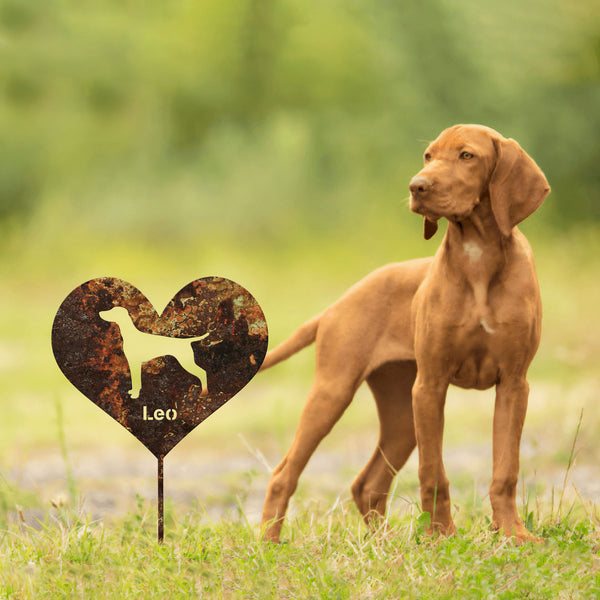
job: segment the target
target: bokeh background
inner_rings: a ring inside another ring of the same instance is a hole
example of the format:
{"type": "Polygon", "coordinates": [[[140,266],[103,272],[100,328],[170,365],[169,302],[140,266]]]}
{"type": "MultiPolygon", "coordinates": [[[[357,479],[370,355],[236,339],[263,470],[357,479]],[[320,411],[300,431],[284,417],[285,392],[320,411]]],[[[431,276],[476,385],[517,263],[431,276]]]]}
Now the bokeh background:
{"type": "MultiPolygon", "coordinates": [[[[531,371],[533,392],[525,440],[525,467],[546,473],[546,487],[563,478],[579,416],[585,410],[576,446],[584,480],[594,482],[600,421],[598,390],[600,270],[600,11],[595,0],[465,0],[459,3],[446,0],[232,0],[110,1],[0,0],[0,461],[5,509],[18,502],[40,506],[55,493],[93,497],[104,482],[108,491],[98,511],[109,510],[128,482],[131,495],[147,486],[152,497],[153,460],[125,431],[69,386],[53,362],[49,329],[58,306],[72,289],[92,277],[107,275],[130,280],[161,310],[175,292],[198,276],[221,275],[241,283],[255,295],[267,315],[273,345],[371,270],[385,263],[433,253],[442,235],[428,242],[421,239],[421,220],[408,210],[407,181],[420,168],[423,149],[445,127],[462,121],[486,124],[519,141],[545,171],[554,191],[541,209],[522,226],[535,250],[545,309],[543,343],[531,371]]],[[[255,484],[260,496],[268,474],[255,457],[265,456],[272,467],[289,443],[311,378],[312,356],[310,350],[256,380],[173,451],[173,464],[214,464],[215,482],[228,481],[218,497],[242,495],[255,484]],[[250,462],[218,463],[237,455],[251,456],[250,462]]],[[[323,472],[338,492],[353,476],[344,470],[368,457],[377,437],[374,410],[369,400],[360,398],[324,451],[332,459],[323,472]]],[[[446,443],[467,455],[457,468],[479,483],[479,470],[470,475],[474,455],[489,447],[493,398],[453,392],[446,443]]],[[[211,474],[183,470],[179,483],[206,502],[197,483],[211,474]]],[[[414,471],[407,486],[415,490],[414,471]]],[[[593,485],[585,493],[600,495],[593,485]]]]}

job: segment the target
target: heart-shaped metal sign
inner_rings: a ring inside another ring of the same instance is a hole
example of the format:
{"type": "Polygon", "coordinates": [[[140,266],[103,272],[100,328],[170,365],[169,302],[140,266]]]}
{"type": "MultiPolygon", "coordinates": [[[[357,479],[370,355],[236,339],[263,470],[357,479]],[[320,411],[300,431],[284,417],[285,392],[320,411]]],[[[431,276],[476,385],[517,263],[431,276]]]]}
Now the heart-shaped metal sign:
{"type": "Polygon", "coordinates": [[[257,372],[265,356],[268,340],[266,320],[260,306],[248,291],[233,281],[220,277],[206,277],[192,282],[179,291],[159,315],[144,295],[131,284],[116,278],[105,277],[91,280],[76,288],[61,304],[52,326],[52,348],[59,367],[73,385],[128,430],[158,458],[158,540],[162,542],[164,531],[163,488],[163,460],[165,455],[194,428],[241,390],[257,372]]]}
{"type": "Polygon", "coordinates": [[[52,331],[52,348],[59,367],[73,385],[128,430],[158,458],[162,459],[180,440],[245,386],[257,372],[265,356],[268,340],[267,324],[261,308],[249,292],[233,281],[220,277],[206,277],[192,282],[179,291],[159,315],[144,295],[131,284],[116,278],[106,277],[88,281],[77,288],[62,302],[54,321],[52,331]]]}

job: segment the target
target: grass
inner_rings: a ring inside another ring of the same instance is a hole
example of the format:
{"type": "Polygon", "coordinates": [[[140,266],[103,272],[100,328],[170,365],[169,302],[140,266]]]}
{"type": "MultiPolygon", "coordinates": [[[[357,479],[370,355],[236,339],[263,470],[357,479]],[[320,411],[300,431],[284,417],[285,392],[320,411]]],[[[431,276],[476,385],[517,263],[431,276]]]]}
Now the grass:
{"type": "Polygon", "coordinates": [[[0,532],[0,554],[4,568],[0,575],[0,598],[186,598],[502,598],[600,598],[600,516],[597,511],[581,503],[559,517],[531,511],[527,522],[536,534],[544,536],[546,542],[515,547],[504,538],[491,533],[486,517],[457,516],[459,534],[451,538],[428,538],[423,535],[426,520],[413,503],[403,516],[389,518],[386,528],[370,534],[353,508],[344,502],[325,512],[311,509],[300,513],[284,528],[284,543],[278,546],[258,541],[258,528],[249,524],[240,510],[234,519],[207,523],[203,512],[190,512],[178,518],[167,509],[165,543],[157,544],[153,509],[140,499],[136,510],[112,524],[92,521],[65,509],[54,510],[40,529],[26,528],[15,522],[0,532]]]}
{"type": "Polygon", "coordinates": [[[406,475],[395,481],[389,514],[378,531],[368,530],[348,497],[333,497],[330,492],[309,494],[308,486],[302,484],[292,501],[280,545],[261,542],[259,526],[245,515],[243,497],[250,484],[239,483],[213,502],[235,504],[225,518],[212,519],[203,505],[186,510],[168,498],[165,507],[165,542],[156,542],[156,504],[138,495],[135,506],[123,517],[94,519],[75,503],[75,490],[78,485],[68,467],[70,463],[62,426],[58,433],[73,497],[49,503],[4,481],[0,489],[0,598],[14,599],[45,598],[258,598],[324,598],[548,599],[600,599],[600,508],[577,496],[567,501],[567,490],[584,418],[580,413],[570,445],[561,488],[552,491],[551,504],[524,483],[519,488],[519,509],[529,530],[545,539],[543,543],[515,547],[509,540],[490,531],[489,502],[477,492],[475,482],[468,477],[454,479],[454,517],[459,534],[450,538],[425,536],[429,515],[420,512],[414,482],[406,482],[406,475]],[[39,523],[25,516],[22,506],[38,506],[39,523]]]}
{"type": "MultiPolygon", "coordinates": [[[[354,234],[292,242],[274,254],[270,243],[200,240],[153,246],[142,242],[98,239],[81,231],[37,240],[37,232],[19,241],[3,240],[6,259],[0,267],[5,292],[0,299],[0,452],[0,598],[125,598],[130,597],[281,598],[600,598],[600,524],[598,510],[572,487],[570,473],[575,461],[596,465],[600,410],[597,400],[598,325],[596,299],[600,293],[598,231],[563,233],[559,238],[534,230],[527,232],[534,247],[544,300],[545,317],[542,344],[531,371],[531,398],[524,436],[519,508],[531,531],[546,538],[546,543],[516,548],[489,532],[489,500],[472,470],[474,462],[482,460],[486,479],[492,470],[481,448],[489,449],[493,394],[451,391],[446,412],[446,441],[449,451],[462,450],[469,460],[450,455],[447,463],[460,535],[450,539],[424,539],[424,516],[419,514],[415,464],[406,466],[395,489],[388,531],[370,535],[342,490],[346,489],[376,443],[377,425],[373,403],[364,389],[318,452],[344,458],[321,472],[308,469],[293,500],[281,547],[258,543],[258,527],[243,498],[255,488],[263,499],[267,473],[218,473],[212,477],[224,484],[216,491],[197,479],[185,482],[204,507],[172,499],[167,502],[166,542],[158,546],[153,492],[128,503],[124,512],[91,515],[77,506],[81,496],[99,487],[115,498],[125,495],[125,483],[112,474],[85,477],[77,473],[90,454],[112,459],[109,448],[131,454],[138,463],[153,459],[130,435],[67,384],[54,363],[49,342],[51,321],[62,299],[76,286],[93,276],[120,276],[142,289],[159,310],[177,289],[196,277],[218,273],[247,285],[267,313],[272,343],[280,342],[295,326],[336,299],[349,285],[380,264],[433,252],[433,246],[423,243],[413,221],[403,226],[391,220],[352,228],[354,234]],[[36,457],[52,456],[64,466],[65,480],[52,483],[20,481],[19,470],[36,457]],[[19,513],[31,525],[30,514],[39,515],[44,525],[34,529],[19,520],[19,513]]],[[[166,492],[169,499],[170,462],[221,460],[256,448],[273,466],[290,443],[312,375],[312,352],[308,351],[260,377],[191,434],[166,459],[166,492]]],[[[155,486],[136,477],[126,489],[155,486]]]]}

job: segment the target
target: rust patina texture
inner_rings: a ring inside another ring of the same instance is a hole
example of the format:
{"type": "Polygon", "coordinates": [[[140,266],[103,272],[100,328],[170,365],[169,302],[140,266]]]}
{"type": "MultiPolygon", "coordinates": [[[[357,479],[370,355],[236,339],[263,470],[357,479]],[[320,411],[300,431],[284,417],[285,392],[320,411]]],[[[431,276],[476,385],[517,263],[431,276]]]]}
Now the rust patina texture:
{"type": "Polygon", "coordinates": [[[221,277],[206,277],[192,282],[177,293],[160,315],[141,292],[129,283],[116,278],[104,277],[89,281],[76,288],[60,306],[52,327],[52,348],[59,367],[75,387],[127,429],[160,460],[186,435],[245,386],[259,369],[267,350],[268,334],[264,314],[253,296],[237,283],[221,277]],[[126,308],[125,318],[137,331],[151,335],[136,342],[143,352],[146,338],[149,353],[156,337],[187,338],[190,342],[178,342],[190,355],[190,360],[206,373],[207,385],[203,386],[201,379],[184,368],[176,358],[167,352],[163,355],[149,355],[140,365],[132,364],[122,325],[110,320],[115,307],[126,308]],[[136,376],[140,381],[139,391],[132,390],[136,376]]]}

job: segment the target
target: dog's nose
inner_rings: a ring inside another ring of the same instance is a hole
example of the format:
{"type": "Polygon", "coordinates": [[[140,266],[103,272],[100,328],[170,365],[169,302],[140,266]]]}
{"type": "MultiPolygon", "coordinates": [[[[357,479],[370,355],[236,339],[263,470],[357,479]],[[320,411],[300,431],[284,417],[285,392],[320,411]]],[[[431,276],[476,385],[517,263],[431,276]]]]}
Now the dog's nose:
{"type": "Polygon", "coordinates": [[[424,176],[416,176],[412,178],[409,184],[409,189],[412,195],[418,194],[422,194],[428,192],[432,186],[432,182],[424,176]]]}

